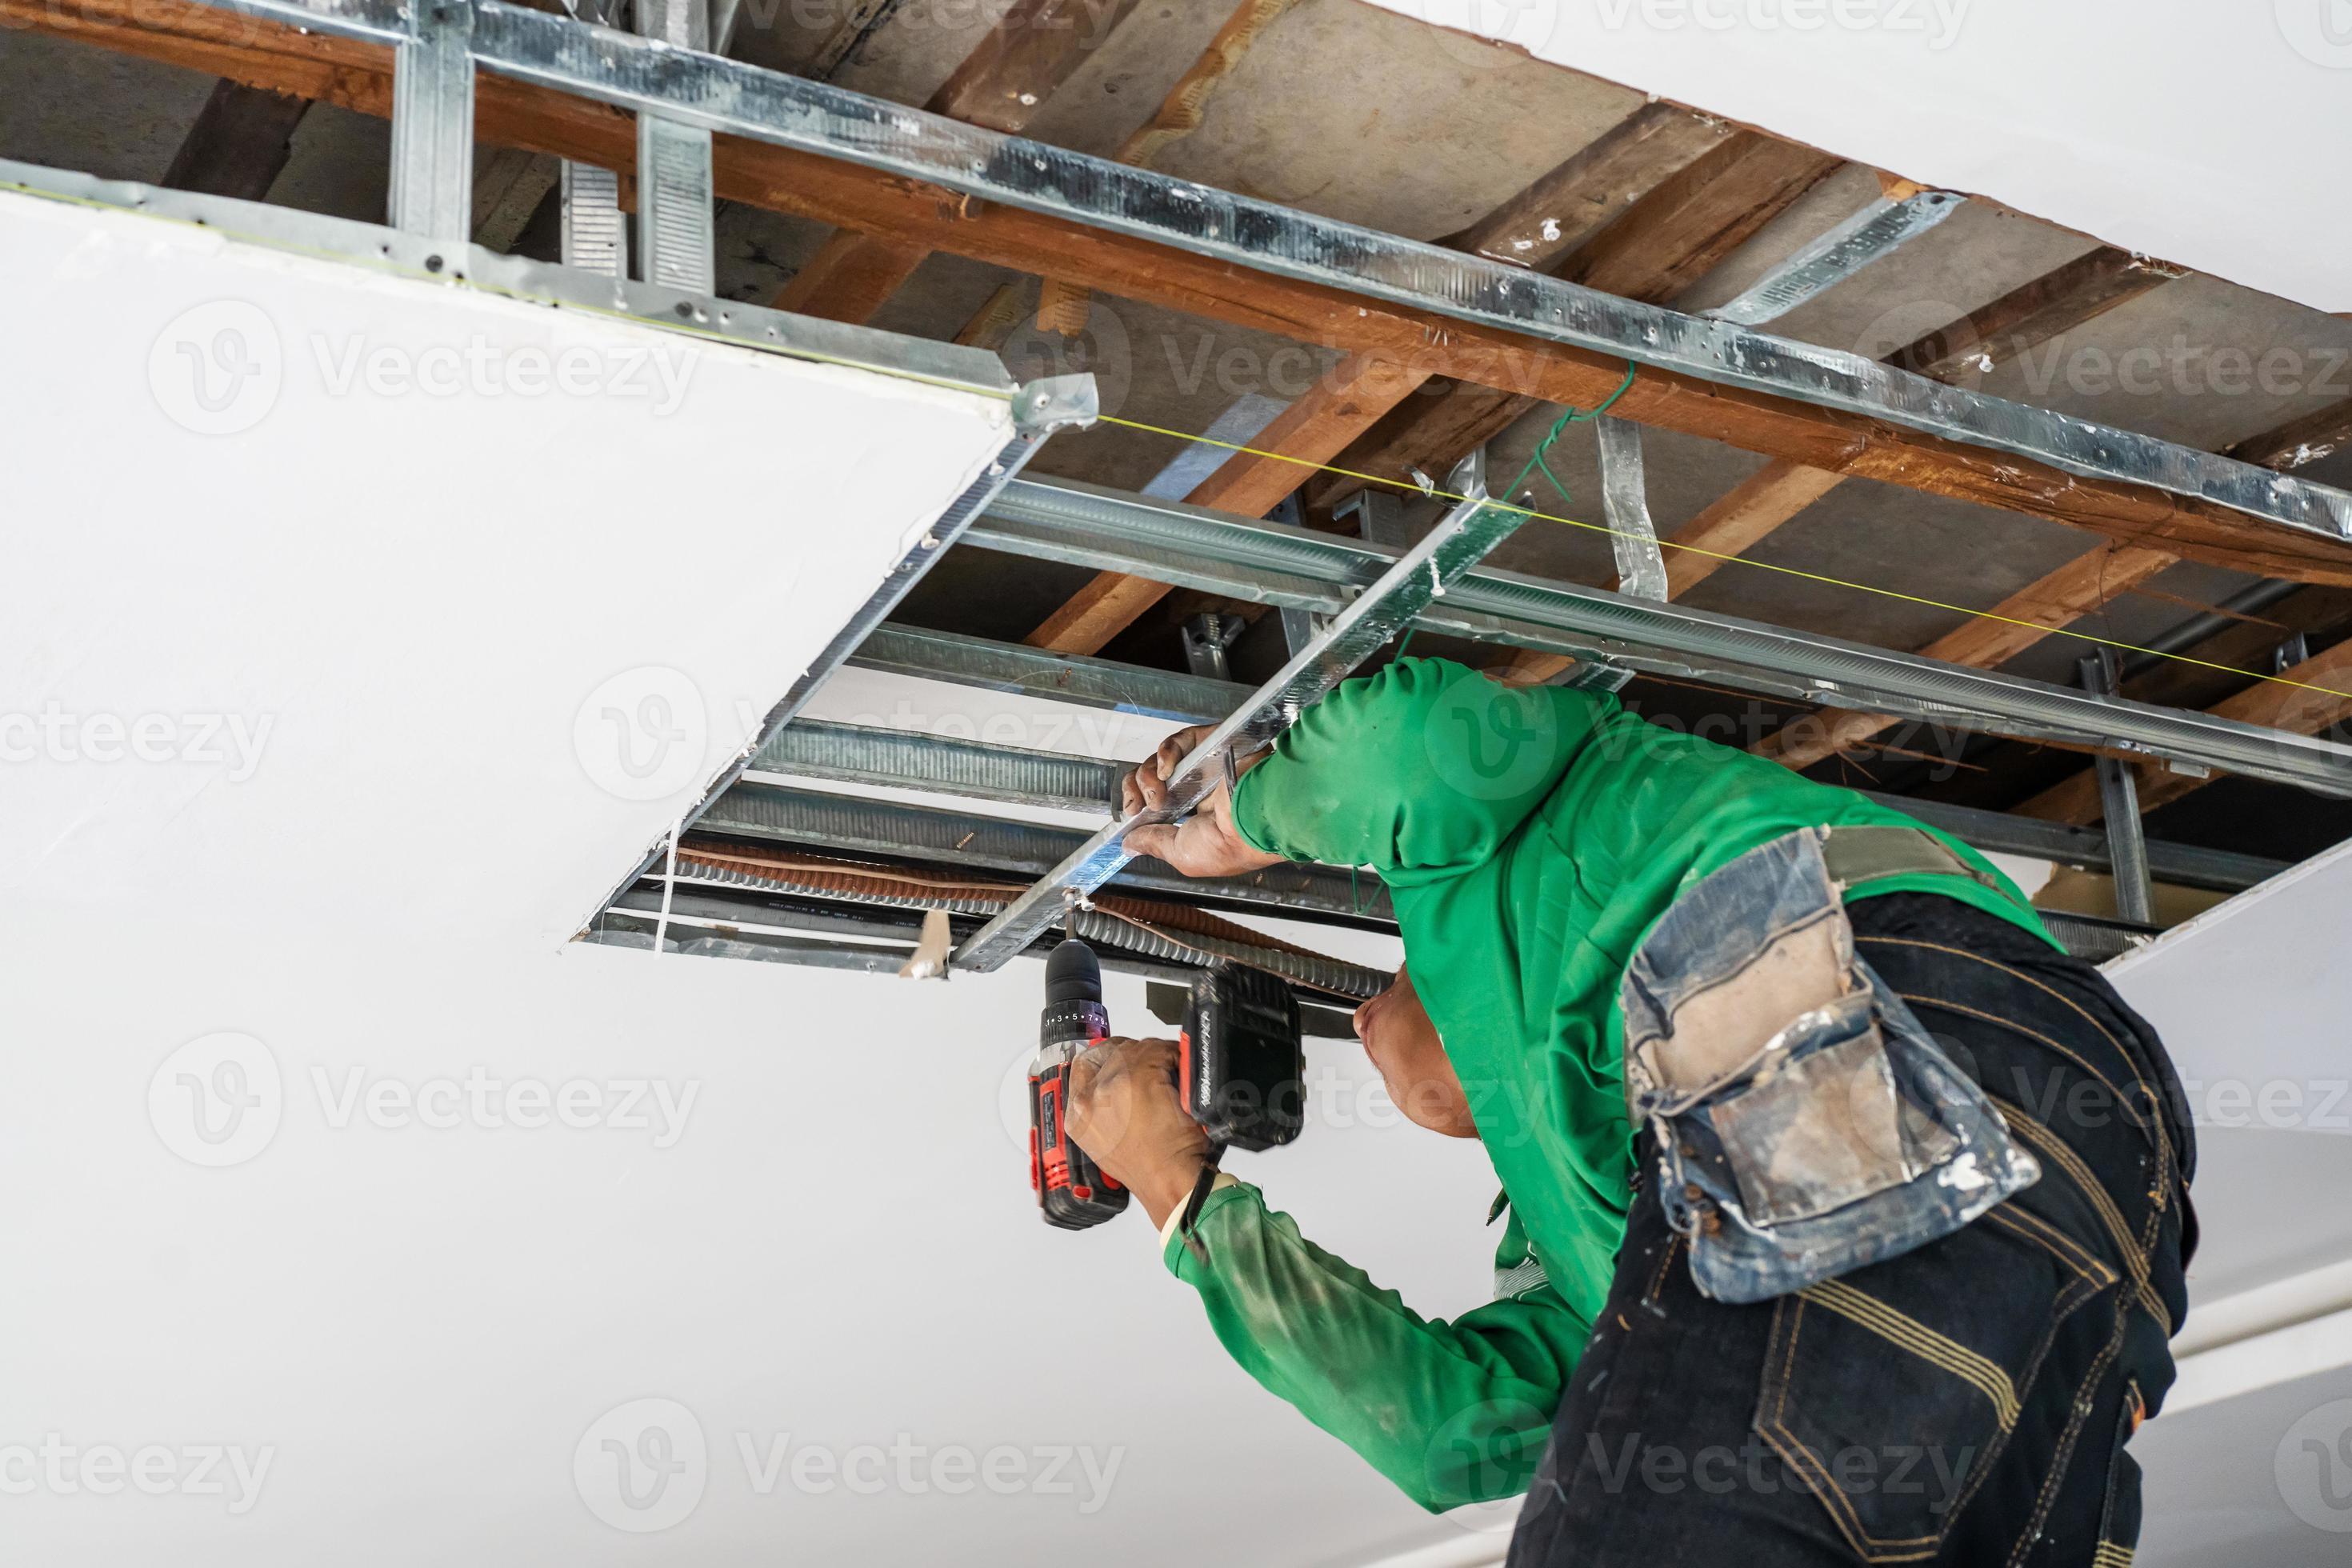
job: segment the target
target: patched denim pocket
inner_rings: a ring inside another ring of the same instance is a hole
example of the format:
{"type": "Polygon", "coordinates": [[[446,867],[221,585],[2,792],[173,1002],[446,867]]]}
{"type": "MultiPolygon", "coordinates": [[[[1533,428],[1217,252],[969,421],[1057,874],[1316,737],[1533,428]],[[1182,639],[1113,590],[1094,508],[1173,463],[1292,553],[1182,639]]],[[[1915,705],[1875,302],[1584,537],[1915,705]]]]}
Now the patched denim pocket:
{"type": "Polygon", "coordinates": [[[1873,1267],[1804,1288],[1777,1303],[1755,1418],[1756,1429],[1822,1504],[1849,1544],[1867,1563],[1901,1563],[1930,1558],[2007,1442],[2058,1328],[2069,1315],[2118,1282],[2114,1270],[2050,1226],[2013,1205],[2004,1205],[1896,1268],[1873,1267]],[[1981,1288],[1988,1278],[2002,1282],[1997,1292],[1981,1288]]]}
{"type": "Polygon", "coordinates": [[[1822,859],[1819,833],[1801,831],[1750,852],[1685,889],[1634,956],[1622,991],[1629,1112],[1654,1135],[1666,1215],[1690,1239],[1693,1279],[1708,1297],[1735,1303],[1767,1300],[1903,1253],[1957,1230],[2040,1175],[1979,1089],[1953,1064],[1906,1005],[1856,955],[1841,900],[1822,859]]]}
{"type": "Polygon", "coordinates": [[[1801,1019],[1792,1034],[1748,1081],[1706,1107],[1703,1114],[1718,1139],[1738,1187],[1745,1216],[1760,1226],[1819,1218],[1916,1178],[1951,1152],[1953,1135],[1919,1116],[1899,1092],[1871,995],[1865,989],[1801,1019]]]}

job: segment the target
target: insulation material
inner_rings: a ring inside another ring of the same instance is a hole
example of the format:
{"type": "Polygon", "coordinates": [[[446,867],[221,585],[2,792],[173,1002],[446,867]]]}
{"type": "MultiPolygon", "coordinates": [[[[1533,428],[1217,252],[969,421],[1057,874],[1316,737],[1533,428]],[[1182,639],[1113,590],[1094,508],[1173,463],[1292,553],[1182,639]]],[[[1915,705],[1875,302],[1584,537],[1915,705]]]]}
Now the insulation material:
{"type": "Polygon", "coordinates": [[[0,331],[17,372],[0,389],[13,504],[0,566],[20,593],[0,637],[0,882],[24,908],[96,914],[136,902],[276,931],[317,921],[354,932],[412,931],[459,888],[472,938],[552,945],[577,930],[614,879],[675,820],[912,542],[1009,439],[1008,402],[254,247],[197,227],[10,195],[0,197],[0,247],[12,260],[0,331]]]}

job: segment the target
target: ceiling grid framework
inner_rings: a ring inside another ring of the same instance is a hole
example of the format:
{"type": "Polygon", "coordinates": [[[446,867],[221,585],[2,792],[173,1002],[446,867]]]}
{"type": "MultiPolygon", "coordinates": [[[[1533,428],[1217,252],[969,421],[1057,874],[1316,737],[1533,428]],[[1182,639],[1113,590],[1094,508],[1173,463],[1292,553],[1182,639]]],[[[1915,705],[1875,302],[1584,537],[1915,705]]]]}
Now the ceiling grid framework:
{"type": "MultiPolygon", "coordinates": [[[[1196,885],[1119,846],[1121,751],[1069,714],[1160,726],[1254,718],[1260,737],[1347,663],[1412,647],[1524,679],[1608,689],[1638,712],[1887,798],[1987,850],[2100,876],[2146,858],[2168,911],[2262,886],[2352,835],[2352,322],[2022,214],[2000,188],[1934,190],[1855,159],[1859,142],[1813,145],[1351,0],[1018,0],[955,16],[920,0],[752,7],[712,57],[587,35],[553,5],[478,8],[467,285],[584,310],[590,296],[532,292],[556,258],[557,159],[608,167],[634,207],[640,118],[709,129],[714,283],[660,299],[740,334],[785,310],[816,335],[858,322],[999,350],[1014,384],[1092,373],[1108,416],[1088,430],[1075,403],[1006,448],[771,709],[696,805],[636,864],[597,862],[586,882],[623,881],[583,918],[589,942],[885,975],[986,968],[1051,944],[1062,915],[1124,974],[1181,983],[1212,953],[1288,973],[1334,1031],[1379,974],[1272,939],[1394,937],[1379,879],[1323,866],[1196,885]],[[908,691],[1001,696],[1035,710],[1014,745],[844,717],[824,697],[866,680],[908,691]],[[1447,518],[1490,524],[1437,593],[1383,605],[1400,558],[1445,552],[1447,518]],[[1655,517],[1667,595],[1620,595],[1616,527],[1655,517]],[[1500,521],[1439,476],[1482,452],[1493,480],[1526,472],[1500,521]],[[1245,624],[1213,676],[1187,663],[1182,632],[1205,611],[1245,624]],[[2106,821],[2097,764],[2121,762],[2147,821],[2106,821]],[[2119,697],[2077,686],[2077,661],[2102,647],[2122,657],[2119,697]],[[1601,504],[1638,426],[1647,496],[1601,504]],[[1577,420],[1613,398],[1614,445],[1577,420]],[[1822,255],[1824,238],[1860,230],[1882,241],[1822,255]],[[1241,451],[1192,440],[1215,424],[1241,451]]],[[[383,215],[395,47],[412,23],[383,0],[263,0],[242,10],[169,0],[0,0],[0,153],[283,214],[383,215]]],[[[2099,959],[2137,949],[2157,921],[2053,911],[2067,945],[2099,959]]],[[[794,527],[808,520],[760,479],[756,439],[715,455],[794,527]]],[[[121,186],[92,201],[192,212],[121,186]]],[[[222,227],[257,209],[202,207],[222,227]]],[[[688,570],[719,564],[687,538],[688,570]]]]}

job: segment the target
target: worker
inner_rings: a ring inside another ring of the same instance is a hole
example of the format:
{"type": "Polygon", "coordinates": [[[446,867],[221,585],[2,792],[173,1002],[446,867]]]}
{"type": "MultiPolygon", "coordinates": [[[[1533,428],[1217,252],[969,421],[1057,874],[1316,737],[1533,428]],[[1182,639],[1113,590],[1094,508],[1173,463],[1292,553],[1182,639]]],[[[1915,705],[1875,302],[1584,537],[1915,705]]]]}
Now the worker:
{"type": "MultiPolygon", "coordinates": [[[[1160,1227],[1164,1265],[1199,1292],[1216,1336],[1251,1374],[1433,1511],[1525,1492],[1508,1560],[1514,1568],[1732,1562],[1744,1568],[1834,1563],[2105,1564],[2126,1563],[2139,1527],[2138,1470],[2124,1447],[2173,1378],[2167,1342],[2184,1318],[2193,1148],[2177,1081],[2158,1039],[2091,967],[2062,951],[2013,884],[1977,852],[1882,804],[1629,714],[1611,695],[1502,684],[1451,661],[1408,658],[1337,689],[1180,824],[1137,828],[1127,842],[1190,876],[1237,877],[1286,859],[1373,868],[1391,890],[1408,962],[1356,1026],[1395,1103],[1420,1127],[1482,1141],[1501,1185],[1495,1300],[1450,1321],[1422,1318],[1225,1173],[1204,1181],[1204,1139],[1178,1104],[1169,1042],[1115,1040],[1079,1058],[1068,1118],[1072,1133],[1160,1227]]],[[[1129,807],[1156,805],[1201,731],[1177,734],[1129,783],[1129,807]]]]}

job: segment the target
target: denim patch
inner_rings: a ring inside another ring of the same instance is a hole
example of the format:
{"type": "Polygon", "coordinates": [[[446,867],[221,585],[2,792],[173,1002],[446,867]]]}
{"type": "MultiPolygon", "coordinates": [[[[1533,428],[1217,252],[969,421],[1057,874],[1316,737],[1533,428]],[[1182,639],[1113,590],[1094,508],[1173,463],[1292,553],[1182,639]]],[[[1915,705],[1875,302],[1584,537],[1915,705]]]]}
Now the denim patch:
{"type": "Polygon", "coordinates": [[[1906,1005],[1856,955],[1840,897],[1822,858],[1822,829],[1790,833],[1737,859],[1685,889],[1633,957],[1621,993],[1630,1113],[1651,1126],[1659,1151],[1661,1194],[1671,1220],[1690,1237],[1694,1279],[1710,1298],[1742,1303],[1784,1295],[1951,1234],[2040,1175],[1976,1084],[1957,1068],[1906,1005]]]}

